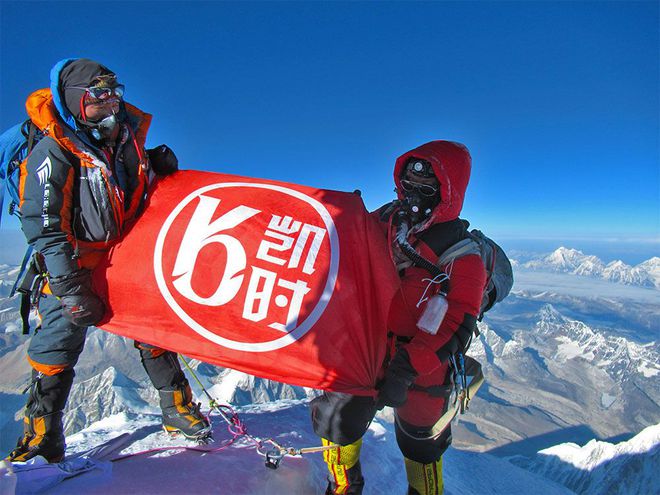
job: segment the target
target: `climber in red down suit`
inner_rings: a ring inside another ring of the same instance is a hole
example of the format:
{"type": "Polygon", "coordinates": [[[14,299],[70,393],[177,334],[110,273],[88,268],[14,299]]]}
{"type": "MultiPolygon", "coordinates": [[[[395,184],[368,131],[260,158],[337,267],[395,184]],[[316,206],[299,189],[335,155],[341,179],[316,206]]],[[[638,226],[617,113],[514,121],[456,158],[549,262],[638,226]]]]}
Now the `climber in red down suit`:
{"type": "Polygon", "coordinates": [[[481,257],[476,254],[466,255],[439,269],[450,277],[442,284],[426,263],[434,265],[445,250],[467,236],[468,223],[459,218],[471,171],[471,158],[465,146],[450,141],[433,141],[408,152],[397,158],[394,170],[397,200],[375,211],[390,242],[392,257],[401,279],[401,286],[392,303],[388,321],[392,357],[379,384],[377,399],[327,392],[312,402],[312,419],[315,432],[322,438],[324,445],[339,444],[340,448],[327,451],[324,456],[330,473],[326,494],[362,494],[364,483],[359,460],[362,438],[377,409],[387,406],[395,408],[397,441],[404,458],[410,495],[443,493],[442,455],[451,443],[451,428],[447,427],[438,435],[431,435],[431,429],[447,409],[450,374],[450,357],[467,350],[475,331],[486,280],[486,271],[481,257]],[[427,331],[420,330],[417,324],[429,300],[439,290],[446,292],[447,312],[439,325],[427,331]]]}

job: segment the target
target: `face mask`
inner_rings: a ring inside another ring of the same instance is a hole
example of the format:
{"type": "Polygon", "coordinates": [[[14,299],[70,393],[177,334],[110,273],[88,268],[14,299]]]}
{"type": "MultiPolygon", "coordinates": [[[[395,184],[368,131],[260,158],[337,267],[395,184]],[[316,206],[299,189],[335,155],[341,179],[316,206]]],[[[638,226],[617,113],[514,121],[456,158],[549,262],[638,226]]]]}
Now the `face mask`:
{"type": "Polygon", "coordinates": [[[405,209],[410,220],[413,225],[427,219],[431,214],[434,208],[439,202],[439,198],[436,196],[432,197],[424,196],[416,190],[404,192],[403,208],[405,209]]]}
{"type": "Polygon", "coordinates": [[[94,124],[90,132],[93,137],[98,140],[102,140],[107,139],[111,137],[114,130],[117,125],[117,118],[115,114],[111,114],[100,121],[94,124]]]}

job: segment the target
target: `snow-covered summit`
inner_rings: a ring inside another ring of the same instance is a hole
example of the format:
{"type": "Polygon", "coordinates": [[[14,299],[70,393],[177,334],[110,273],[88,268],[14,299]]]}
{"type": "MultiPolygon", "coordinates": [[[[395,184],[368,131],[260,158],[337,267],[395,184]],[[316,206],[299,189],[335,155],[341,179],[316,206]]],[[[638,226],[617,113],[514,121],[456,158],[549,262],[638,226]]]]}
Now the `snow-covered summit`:
{"type": "Polygon", "coordinates": [[[655,256],[635,266],[649,274],[654,281],[656,287],[660,287],[660,257],[655,256]]]}
{"type": "MultiPolygon", "coordinates": [[[[579,250],[560,247],[542,260],[545,264],[559,271],[567,271],[574,272],[578,274],[589,275],[602,270],[604,266],[602,261],[598,257],[591,255],[586,255],[579,250]]],[[[530,262],[532,265],[534,262],[530,262]]]]}
{"type": "Polygon", "coordinates": [[[617,444],[593,440],[582,446],[572,443],[566,443],[542,450],[533,460],[514,458],[513,462],[543,476],[563,484],[577,493],[622,495],[659,493],[660,489],[657,474],[660,470],[660,423],[648,427],[631,439],[617,444]]]}

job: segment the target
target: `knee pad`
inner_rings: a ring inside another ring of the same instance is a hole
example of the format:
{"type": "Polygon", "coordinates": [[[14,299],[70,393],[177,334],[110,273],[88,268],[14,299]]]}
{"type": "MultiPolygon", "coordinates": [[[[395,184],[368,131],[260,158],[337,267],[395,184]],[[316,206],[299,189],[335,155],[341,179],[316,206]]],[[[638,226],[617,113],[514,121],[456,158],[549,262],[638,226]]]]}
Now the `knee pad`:
{"type": "Polygon", "coordinates": [[[315,432],[319,437],[327,439],[339,445],[346,445],[351,444],[362,438],[366,432],[375,413],[375,406],[372,398],[333,392],[327,392],[313,400],[310,405],[311,409],[312,425],[315,432]]]}
{"type": "Polygon", "coordinates": [[[397,442],[400,449],[405,458],[424,464],[428,464],[437,461],[444,453],[451,444],[452,438],[450,425],[436,438],[427,438],[430,433],[430,427],[418,427],[405,422],[399,418],[399,421],[395,423],[395,430],[397,442]]]}

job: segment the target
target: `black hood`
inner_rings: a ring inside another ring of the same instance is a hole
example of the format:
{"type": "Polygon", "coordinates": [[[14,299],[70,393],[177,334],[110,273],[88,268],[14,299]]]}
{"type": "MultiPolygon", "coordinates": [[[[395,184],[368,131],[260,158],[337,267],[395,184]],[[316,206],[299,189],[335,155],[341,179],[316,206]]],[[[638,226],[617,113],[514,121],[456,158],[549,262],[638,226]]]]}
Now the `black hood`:
{"type": "Polygon", "coordinates": [[[106,67],[92,60],[83,58],[74,60],[68,64],[60,71],[59,82],[65,104],[69,112],[80,122],[84,121],[81,111],[81,100],[85,93],[84,89],[74,89],[71,87],[87,88],[95,85],[102,76],[112,78],[116,77],[114,73],[106,67]]]}

